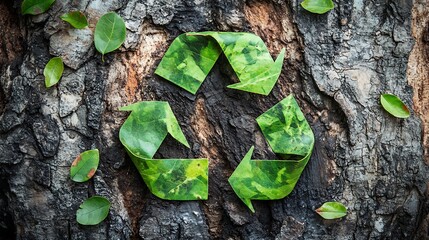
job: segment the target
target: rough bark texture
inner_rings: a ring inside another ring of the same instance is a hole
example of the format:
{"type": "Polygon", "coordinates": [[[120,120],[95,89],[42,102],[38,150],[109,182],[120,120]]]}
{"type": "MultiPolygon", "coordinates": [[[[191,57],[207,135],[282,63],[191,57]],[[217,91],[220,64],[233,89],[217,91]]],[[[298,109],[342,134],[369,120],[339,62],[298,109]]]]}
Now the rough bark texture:
{"type": "Polygon", "coordinates": [[[426,187],[429,172],[425,162],[429,162],[428,76],[429,48],[428,42],[429,6],[425,0],[335,1],[335,9],[324,15],[310,14],[299,6],[300,1],[252,1],[192,0],[188,1],[85,0],[81,1],[57,1],[48,12],[37,16],[19,15],[20,1],[0,3],[0,236],[7,238],[32,239],[366,239],[428,239],[429,205],[426,187]],[[232,31],[249,31],[261,36],[274,56],[284,46],[287,52],[282,74],[272,93],[265,97],[225,88],[234,80],[233,72],[224,57],[220,59],[196,95],[192,95],[152,74],[161,57],[173,39],[183,32],[205,30],[232,31]],[[139,100],[168,100],[192,146],[189,150],[168,137],[156,157],[210,158],[209,200],[184,202],[161,200],[151,195],[118,140],[118,131],[128,113],[118,112],[119,107],[139,100]],[[251,145],[256,145],[255,158],[275,159],[255,122],[255,118],[290,93],[295,95],[316,136],[315,152],[292,194],[282,200],[254,202],[256,213],[252,214],[233,192],[227,180],[251,145]],[[99,17],[109,11],[117,11],[126,21],[127,39],[120,51],[106,55],[104,64],[92,43],[94,26],[99,17]],[[79,226],[75,219],[75,211],[83,200],[95,194],[106,196],[113,204],[107,220],[94,227],[79,226]],[[86,183],[74,183],[69,178],[69,166],[78,153],[91,148],[100,148],[101,162],[94,178],[86,183]],[[379,95],[386,92],[396,94],[415,110],[409,119],[399,120],[384,112],[379,103],[379,95]],[[44,88],[43,67],[51,57],[57,55],[63,56],[66,68],[59,84],[49,89],[44,88]],[[313,212],[322,202],[337,200],[348,206],[348,216],[340,220],[323,220],[313,212]],[[73,30],[58,17],[68,10],[83,10],[89,18],[89,30],[73,30]]]}

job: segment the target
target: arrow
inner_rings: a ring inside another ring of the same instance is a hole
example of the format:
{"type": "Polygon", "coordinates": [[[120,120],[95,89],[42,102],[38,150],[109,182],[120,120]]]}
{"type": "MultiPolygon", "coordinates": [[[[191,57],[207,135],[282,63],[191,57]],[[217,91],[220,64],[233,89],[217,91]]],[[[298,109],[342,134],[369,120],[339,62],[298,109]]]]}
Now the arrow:
{"type": "Polygon", "coordinates": [[[254,147],[252,146],[228,180],[234,191],[239,197],[249,208],[253,212],[255,212],[251,200],[271,200],[282,199],[291,193],[297,182],[302,172],[310,158],[314,144],[314,136],[310,127],[293,96],[290,95],[275,105],[256,119],[264,135],[273,151],[280,156],[284,160],[251,160],[254,147]]]}
{"type": "Polygon", "coordinates": [[[217,41],[235,72],[240,81],[239,83],[229,85],[228,88],[251,92],[264,95],[268,95],[274,86],[281,72],[285,53],[285,49],[283,48],[275,62],[273,60],[266,46],[260,37],[250,33],[234,32],[202,32],[200,33],[188,33],[188,35],[205,36],[209,36],[217,41]]]}
{"type": "Polygon", "coordinates": [[[189,148],[189,145],[168,102],[156,101],[147,101],[133,104],[120,108],[121,111],[132,111],[120,129],[119,138],[149,189],[154,195],[162,199],[173,200],[194,200],[207,199],[208,195],[208,159],[153,159],[154,153],[155,155],[168,133],[178,141],[189,148]]]}
{"type": "Polygon", "coordinates": [[[240,82],[227,86],[230,88],[264,95],[268,95],[274,86],[281,72],[285,53],[283,48],[275,62],[273,60],[266,46],[261,38],[251,33],[221,32],[193,32],[179,35],[173,42],[165,54],[155,72],[158,75],[168,80],[190,92],[195,94],[215,63],[222,50],[236,74],[240,82]]]}

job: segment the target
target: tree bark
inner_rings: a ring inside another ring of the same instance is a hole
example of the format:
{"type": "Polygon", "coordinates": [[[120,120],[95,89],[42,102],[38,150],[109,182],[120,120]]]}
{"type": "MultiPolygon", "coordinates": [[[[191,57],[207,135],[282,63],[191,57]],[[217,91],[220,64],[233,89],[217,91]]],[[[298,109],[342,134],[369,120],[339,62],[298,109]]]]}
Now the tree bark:
{"type": "Polygon", "coordinates": [[[250,1],[192,0],[188,1],[85,0],[81,1],[58,1],[45,13],[35,16],[21,16],[20,1],[0,3],[0,237],[23,239],[326,239],[428,239],[429,207],[427,192],[429,154],[428,81],[428,38],[429,6],[426,0],[335,1],[335,9],[323,15],[310,14],[299,5],[301,1],[250,1]],[[225,57],[220,58],[195,96],[152,74],[172,40],[185,31],[252,31],[263,39],[273,56],[286,47],[286,55],[282,73],[272,93],[266,97],[225,88],[234,80],[234,74],[225,57]],[[119,107],[142,100],[163,100],[169,102],[191,146],[187,148],[168,137],[156,155],[160,158],[209,158],[209,201],[167,201],[156,198],[148,190],[118,139],[118,131],[128,114],[117,111],[119,107]],[[252,214],[234,193],[227,180],[249,148],[255,144],[255,159],[275,159],[254,119],[289,94],[294,94],[315,134],[316,142],[312,156],[293,192],[281,201],[254,201],[256,213],[252,214]],[[106,55],[104,63],[92,44],[93,31],[99,16],[113,10],[125,19],[128,37],[120,50],[106,55]],[[80,226],[75,219],[76,211],[83,200],[95,194],[107,197],[113,203],[108,218],[96,227],[80,226]],[[81,152],[92,148],[100,149],[100,165],[93,179],[85,183],[74,183],[69,178],[69,168],[74,158],[81,152]],[[400,97],[413,110],[410,118],[402,120],[390,116],[379,105],[379,96],[383,93],[392,93],[400,97]],[[66,66],[63,76],[58,85],[48,89],[44,87],[43,68],[52,56],[61,56],[66,66]],[[313,211],[326,201],[340,201],[348,207],[348,216],[339,220],[323,220],[313,211]],[[82,10],[87,16],[90,24],[88,29],[74,30],[58,17],[71,10],[82,10]]]}

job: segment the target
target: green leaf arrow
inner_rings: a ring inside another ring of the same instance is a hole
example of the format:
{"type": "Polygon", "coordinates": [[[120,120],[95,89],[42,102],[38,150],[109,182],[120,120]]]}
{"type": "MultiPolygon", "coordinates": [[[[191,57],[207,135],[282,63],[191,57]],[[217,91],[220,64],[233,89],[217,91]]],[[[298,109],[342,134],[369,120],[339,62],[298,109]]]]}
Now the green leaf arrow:
{"type": "Polygon", "coordinates": [[[67,22],[75,28],[78,29],[86,28],[85,27],[89,25],[88,24],[86,16],[81,12],[79,11],[71,11],[71,12],[64,14],[60,17],[62,20],[67,22]]]}
{"type": "Polygon", "coordinates": [[[170,200],[203,200],[208,198],[208,159],[152,159],[154,155],[167,135],[168,134],[184,145],[189,147],[189,145],[168,102],[156,101],[147,101],[137,103],[123,107],[119,110],[126,111],[132,111],[131,113],[120,129],[119,136],[121,141],[149,189],[153,194],[160,198],[170,200]]]}
{"type": "Polygon", "coordinates": [[[155,72],[158,75],[185,89],[193,94],[195,94],[208,74],[218,58],[221,52],[221,50],[215,41],[211,38],[199,36],[189,36],[186,34],[180,34],[173,42],[165,54],[155,72]]]}
{"type": "Polygon", "coordinates": [[[325,219],[334,219],[343,217],[347,215],[347,210],[345,206],[341,203],[337,202],[325,202],[320,208],[316,209],[316,211],[319,215],[325,219]]]}
{"type": "Polygon", "coordinates": [[[274,62],[267,48],[261,38],[251,33],[233,32],[192,32],[183,34],[176,38],[168,49],[155,72],[158,75],[168,80],[190,92],[195,94],[213,66],[221,53],[223,51],[228,60],[240,81],[227,87],[231,88],[264,95],[268,95],[274,86],[281,72],[284,58],[285,51],[284,48],[274,62]]]}
{"type": "Polygon", "coordinates": [[[263,134],[274,152],[280,156],[283,160],[250,160],[254,149],[252,146],[229,179],[229,182],[235,192],[253,213],[254,209],[251,200],[269,200],[282,199],[291,193],[302,172],[310,158],[314,144],[314,136],[310,127],[293,96],[291,94],[256,119],[260,127],[263,134]]]}

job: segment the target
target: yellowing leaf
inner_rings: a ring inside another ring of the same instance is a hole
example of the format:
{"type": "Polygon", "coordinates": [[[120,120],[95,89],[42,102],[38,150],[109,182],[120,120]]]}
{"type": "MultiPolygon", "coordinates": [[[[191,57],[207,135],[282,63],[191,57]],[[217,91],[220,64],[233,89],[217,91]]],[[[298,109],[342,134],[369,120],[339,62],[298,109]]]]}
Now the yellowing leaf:
{"type": "Polygon", "coordinates": [[[86,16],[81,12],[79,11],[72,11],[61,16],[60,18],[65,21],[69,23],[75,28],[80,29],[84,28],[89,25],[88,24],[86,16]]]}
{"type": "Polygon", "coordinates": [[[410,116],[410,112],[408,108],[397,96],[390,94],[382,94],[380,98],[381,105],[382,105],[384,109],[392,115],[398,118],[407,118],[410,116]]]}
{"type": "Polygon", "coordinates": [[[45,86],[48,88],[56,84],[60,79],[62,75],[64,69],[64,65],[62,59],[59,57],[55,57],[51,59],[50,60],[45,67],[43,73],[45,77],[45,86]]]}
{"type": "Polygon", "coordinates": [[[337,202],[325,202],[320,208],[316,209],[316,212],[325,219],[334,219],[343,217],[347,215],[347,210],[345,206],[341,203],[337,202]]]}
{"type": "Polygon", "coordinates": [[[28,14],[31,15],[35,15],[40,14],[44,12],[49,9],[49,7],[56,1],[54,0],[25,0],[22,2],[21,9],[21,13],[24,15],[28,14]]]}
{"type": "Polygon", "coordinates": [[[74,160],[71,166],[70,171],[70,176],[73,181],[78,182],[84,182],[90,179],[95,173],[98,167],[99,161],[99,153],[98,149],[92,149],[94,150],[89,150],[82,153],[74,160]]]}
{"type": "Polygon", "coordinates": [[[76,213],[76,218],[77,222],[83,225],[94,225],[98,224],[104,220],[108,215],[110,207],[110,202],[106,198],[99,196],[93,196],[82,203],[76,213]]]}

